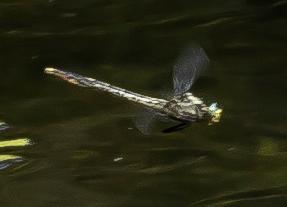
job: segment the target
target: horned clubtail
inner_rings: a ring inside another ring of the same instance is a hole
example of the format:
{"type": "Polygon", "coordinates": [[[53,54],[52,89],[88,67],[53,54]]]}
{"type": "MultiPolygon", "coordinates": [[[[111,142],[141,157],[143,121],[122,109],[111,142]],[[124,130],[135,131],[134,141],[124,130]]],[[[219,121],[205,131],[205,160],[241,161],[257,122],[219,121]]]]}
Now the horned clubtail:
{"type": "Polygon", "coordinates": [[[182,124],[196,122],[203,120],[209,120],[209,123],[219,122],[222,113],[222,109],[218,108],[216,103],[212,103],[209,107],[204,103],[202,99],[195,96],[189,91],[192,86],[199,76],[207,67],[209,60],[203,48],[199,47],[193,47],[184,51],[174,66],[173,73],[173,93],[172,97],[168,99],[156,98],[147,96],[120,88],[104,82],[74,73],[65,71],[50,67],[45,69],[45,73],[53,75],[75,85],[88,88],[96,89],[107,92],[119,97],[126,99],[131,102],[139,104],[153,111],[156,115],[181,122],[182,124]]]}

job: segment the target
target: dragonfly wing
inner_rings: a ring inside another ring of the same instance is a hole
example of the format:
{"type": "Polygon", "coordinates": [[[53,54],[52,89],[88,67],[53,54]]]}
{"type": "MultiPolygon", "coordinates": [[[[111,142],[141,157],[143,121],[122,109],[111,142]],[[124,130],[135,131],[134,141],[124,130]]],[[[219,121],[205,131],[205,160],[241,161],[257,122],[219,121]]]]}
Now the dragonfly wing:
{"type": "Polygon", "coordinates": [[[190,46],[181,54],[174,66],[173,71],[173,79],[174,91],[174,95],[179,95],[189,90],[201,73],[207,68],[209,60],[203,48],[199,46],[190,46]]]}
{"type": "Polygon", "coordinates": [[[152,129],[155,124],[156,121],[159,121],[167,123],[178,123],[178,122],[167,117],[166,115],[158,113],[153,110],[145,108],[146,109],[142,110],[134,120],[135,125],[136,127],[142,134],[147,135],[151,134],[152,129]]]}
{"type": "Polygon", "coordinates": [[[138,130],[143,134],[145,135],[149,135],[151,132],[153,124],[156,119],[156,114],[153,110],[145,109],[141,111],[134,120],[135,125],[138,130]]]}

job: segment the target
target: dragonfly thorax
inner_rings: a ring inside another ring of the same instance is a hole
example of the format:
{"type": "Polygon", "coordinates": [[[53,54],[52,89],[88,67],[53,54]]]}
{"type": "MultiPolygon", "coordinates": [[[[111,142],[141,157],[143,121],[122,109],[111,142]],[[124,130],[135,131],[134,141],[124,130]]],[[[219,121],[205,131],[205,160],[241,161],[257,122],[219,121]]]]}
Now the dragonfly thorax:
{"type": "Polygon", "coordinates": [[[169,101],[165,106],[165,111],[171,116],[169,117],[174,117],[175,119],[179,119],[183,121],[191,121],[191,122],[200,120],[207,116],[208,114],[208,108],[203,102],[200,98],[193,96],[192,93],[188,92],[178,96],[176,96],[169,101]]]}

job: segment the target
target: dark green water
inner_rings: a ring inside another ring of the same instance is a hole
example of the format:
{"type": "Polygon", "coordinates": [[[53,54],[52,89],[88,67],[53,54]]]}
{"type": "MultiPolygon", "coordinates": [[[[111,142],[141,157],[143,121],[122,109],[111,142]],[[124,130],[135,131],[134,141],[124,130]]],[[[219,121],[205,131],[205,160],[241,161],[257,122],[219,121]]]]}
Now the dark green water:
{"type": "Polygon", "coordinates": [[[0,134],[0,141],[24,136],[31,139],[33,146],[0,148],[0,154],[11,154],[25,158],[0,171],[0,206],[46,207],[53,206],[58,207],[102,207],[119,206],[124,207],[223,206],[277,206],[287,206],[287,99],[286,95],[287,13],[287,0],[234,0],[175,1],[157,0],[68,0],[1,0],[0,6],[0,118],[12,127],[0,134]],[[148,95],[158,96],[162,90],[170,87],[172,66],[181,50],[191,42],[199,43],[206,51],[211,61],[209,70],[193,87],[193,93],[209,102],[217,101],[224,109],[224,117],[218,125],[208,126],[204,123],[195,124],[184,130],[170,134],[161,133],[162,126],[157,126],[151,136],[144,136],[134,129],[133,119],[137,109],[133,105],[105,94],[72,86],[43,74],[43,69],[49,65],[91,76],[148,95]],[[117,157],[124,158],[115,163],[117,157]]]}

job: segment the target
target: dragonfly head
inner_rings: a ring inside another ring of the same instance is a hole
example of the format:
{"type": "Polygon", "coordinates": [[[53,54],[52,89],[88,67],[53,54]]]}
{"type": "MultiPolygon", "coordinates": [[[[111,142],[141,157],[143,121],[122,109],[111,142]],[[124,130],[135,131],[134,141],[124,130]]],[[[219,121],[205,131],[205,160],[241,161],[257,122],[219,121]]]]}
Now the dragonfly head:
{"type": "Polygon", "coordinates": [[[208,111],[211,117],[211,119],[210,124],[214,123],[218,123],[220,120],[223,110],[223,109],[218,108],[217,103],[213,103],[208,107],[208,111]]]}

